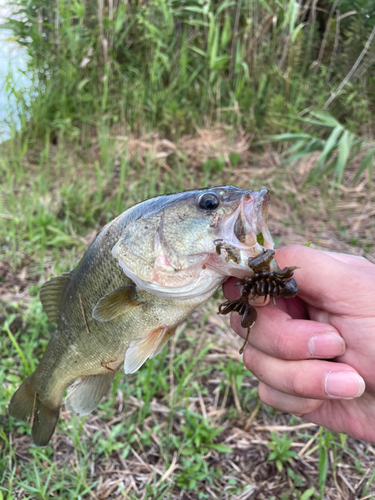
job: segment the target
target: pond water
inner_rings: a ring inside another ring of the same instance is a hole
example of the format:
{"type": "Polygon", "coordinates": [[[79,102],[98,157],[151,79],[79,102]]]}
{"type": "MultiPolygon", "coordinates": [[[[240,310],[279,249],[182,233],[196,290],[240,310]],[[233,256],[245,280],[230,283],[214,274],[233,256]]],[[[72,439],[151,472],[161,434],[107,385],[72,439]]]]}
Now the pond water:
{"type": "Polygon", "coordinates": [[[16,92],[21,92],[27,101],[29,97],[28,90],[31,84],[31,80],[27,72],[27,65],[28,55],[26,49],[21,46],[13,39],[13,35],[11,31],[6,29],[1,29],[1,24],[5,23],[5,18],[11,14],[11,10],[4,0],[0,0],[0,143],[10,138],[10,126],[20,127],[20,122],[16,97],[10,88],[13,87],[16,92]]]}

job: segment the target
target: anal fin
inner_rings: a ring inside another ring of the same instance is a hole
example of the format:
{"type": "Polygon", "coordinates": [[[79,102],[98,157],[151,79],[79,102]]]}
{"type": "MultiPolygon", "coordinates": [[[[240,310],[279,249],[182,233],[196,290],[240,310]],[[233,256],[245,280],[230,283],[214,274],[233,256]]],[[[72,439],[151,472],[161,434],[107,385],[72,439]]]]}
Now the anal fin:
{"type": "Polygon", "coordinates": [[[88,376],[83,378],[69,388],[68,393],[65,399],[65,404],[68,410],[73,412],[80,416],[84,416],[90,414],[98,405],[105,394],[108,390],[116,374],[116,370],[107,374],[103,374],[88,376]]]}
{"type": "Polygon", "coordinates": [[[166,343],[175,331],[176,328],[161,327],[152,331],[144,338],[131,342],[131,343],[126,352],[125,358],[124,369],[126,374],[130,374],[136,372],[144,363],[149,358],[153,358],[162,350],[166,343]]]}

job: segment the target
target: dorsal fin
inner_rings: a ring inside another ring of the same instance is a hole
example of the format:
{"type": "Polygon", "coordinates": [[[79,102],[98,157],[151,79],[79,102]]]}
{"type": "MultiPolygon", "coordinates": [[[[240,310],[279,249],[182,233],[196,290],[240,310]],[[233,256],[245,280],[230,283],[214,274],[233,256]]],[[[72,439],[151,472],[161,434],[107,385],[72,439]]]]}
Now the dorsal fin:
{"type": "Polygon", "coordinates": [[[53,322],[57,322],[59,312],[62,293],[64,289],[66,284],[71,280],[72,272],[66,272],[61,275],[51,279],[43,285],[40,291],[40,299],[44,310],[47,315],[49,320],[53,322]]]}
{"type": "Polygon", "coordinates": [[[136,285],[127,285],[105,295],[97,302],[92,313],[92,317],[96,320],[102,322],[107,322],[127,312],[133,308],[141,304],[135,297],[135,293],[136,285]]]}

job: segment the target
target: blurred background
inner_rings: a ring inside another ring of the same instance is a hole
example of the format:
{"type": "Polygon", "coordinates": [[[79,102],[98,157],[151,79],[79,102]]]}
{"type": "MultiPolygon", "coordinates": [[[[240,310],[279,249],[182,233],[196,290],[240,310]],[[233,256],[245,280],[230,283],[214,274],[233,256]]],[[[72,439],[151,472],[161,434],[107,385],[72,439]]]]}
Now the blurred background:
{"type": "Polygon", "coordinates": [[[0,3],[0,347],[0,499],[242,499],[371,499],[375,493],[375,448],[265,407],[258,398],[256,380],[243,366],[238,350],[240,343],[229,327],[228,318],[216,315],[221,292],[184,322],[162,353],[126,379],[121,370],[110,393],[92,415],[79,420],[65,410],[49,447],[32,447],[29,426],[7,417],[6,405],[21,381],[34,370],[54,329],[41,308],[38,289],[50,277],[72,269],[102,226],[133,204],[159,194],[212,185],[232,184],[247,189],[269,188],[271,192],[270,227],[277,246],[295,243],[362,256],[375,263],[375,196],[373,191],[375,148],[375,5],[373,0],[143,0],[53,0],[18,0],[14,4],[0,3]]]}

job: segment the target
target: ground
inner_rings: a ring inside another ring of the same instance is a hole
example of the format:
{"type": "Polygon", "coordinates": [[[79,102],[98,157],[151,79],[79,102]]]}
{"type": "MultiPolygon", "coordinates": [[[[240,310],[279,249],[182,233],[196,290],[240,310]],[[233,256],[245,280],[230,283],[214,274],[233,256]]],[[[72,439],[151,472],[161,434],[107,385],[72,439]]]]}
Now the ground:
{"type": "Polygon", "coordinates": [[[172,143],[156,133],[138,138],[114,131],[105,150],[101,141],[94,138],[88,158],[65,154],[51,146],[43,163],[30,154],[18,164],[10,162],[2,183],[4,199],[0,243],[4,256],[0,265],[1,382],[0,473],[0,499],[184,499],[216,498],[221,499],[371,499],[375,493],[375,449],[369,444],[336,434],[287,414],[281,414],[262,404],[257,395],[257,380],[244,367],[238,351],[242,342],[230,328],[228,318],[217,315],[217,306],[223,299],[221,292],[191,315],[178,329],[173,339],[158,357],[146,363],[138,373],[126,377],[120,370],[113,388],[97,410],[87,418],[79,419],[64,409],[50,446],[39,448],[32,446],[29,427],[7,416],[6,406],[12,394],[40,358],[53,328],[42,311],[38,297],[39,286],[51,276],[72,268],[99,228],[127,206],[160,192],[227,183],[250,189],[269,187],[272,197],[269,224],[277,246],[310,243],[315,248],[364,256],[375,264],[375,196],[364,173],[355,186],[351,182],[357,165],[350,165],[340,188],[327,179],[313,186],[305,186],[304,181],[313,164],[313,156],[298,165],[282,166],[279,152],[271,150],[260,153],[250,136],[217,126],[172,143]],[[113,168],[105,169],[103,163],[109,149],[113,168]]]}

